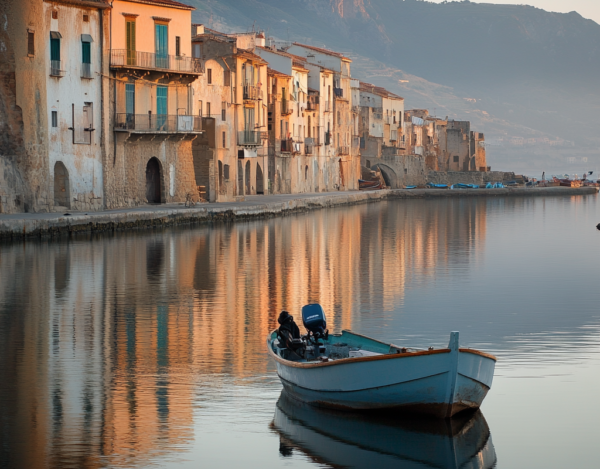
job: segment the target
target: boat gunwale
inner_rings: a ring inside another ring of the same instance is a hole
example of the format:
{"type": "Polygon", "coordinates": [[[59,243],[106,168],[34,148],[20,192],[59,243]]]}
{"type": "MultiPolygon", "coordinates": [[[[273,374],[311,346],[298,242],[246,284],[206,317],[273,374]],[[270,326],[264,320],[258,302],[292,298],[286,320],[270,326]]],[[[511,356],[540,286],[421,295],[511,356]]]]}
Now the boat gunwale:
{"type": "MultiPolygon", "coordinates": [[[[309,369],[322,367],[357,363],[384,360],[404,358],[439,354],[446,353],[452,353],[450,348],[401,353],[384,354],[366,357],[352,357],[334,360],[334,361],[308,363],[306,362],[297,362],[281,358],[272,350],[272,334],[277,330],[273,330],[267,337],[267,347],[269,352],[275,360],[284,365],[295,368],[304,368],[309,369]]],[[[470,353],[497,361],[495,356],[474,349],[460,348],[458,352],[470,353]]],[[[377,342],[399,348],[399,347],[379,341],[377,342]]],[[[376,340],[366,336],[361,336],[373,340],[376,340]]],[[[360,335],[354,333],[351,334],[360,335]]]]}

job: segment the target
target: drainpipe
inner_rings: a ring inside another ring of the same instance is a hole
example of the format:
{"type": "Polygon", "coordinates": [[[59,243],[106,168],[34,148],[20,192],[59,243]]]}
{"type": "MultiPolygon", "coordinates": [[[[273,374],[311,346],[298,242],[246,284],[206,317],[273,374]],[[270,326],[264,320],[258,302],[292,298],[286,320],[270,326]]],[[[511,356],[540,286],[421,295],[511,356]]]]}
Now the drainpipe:
{"type": "MultiPolygon", "coordinates": [[[[110,0],[111,9],[110,13],[109,40],[109,67],[110,65],[110,56],[112,53],[112,27],[113,23],[112,20],[112,11],[114,0],[110,0]]],[[[113,169],[116,165],[116,154],[117,148],[116,137],[114,132],[110,133],[110,128],[109,130],[109,135],[112,135],[113,143],[113,169]]],[[[116,80],[113,80],[113,95],[115,99],[113,122],[116,122],[116,80]]],[[[109,97],[109,107],[111,101],[109,97]]],[[[109,75],[110,77],[110,70],[109,75]]]]}

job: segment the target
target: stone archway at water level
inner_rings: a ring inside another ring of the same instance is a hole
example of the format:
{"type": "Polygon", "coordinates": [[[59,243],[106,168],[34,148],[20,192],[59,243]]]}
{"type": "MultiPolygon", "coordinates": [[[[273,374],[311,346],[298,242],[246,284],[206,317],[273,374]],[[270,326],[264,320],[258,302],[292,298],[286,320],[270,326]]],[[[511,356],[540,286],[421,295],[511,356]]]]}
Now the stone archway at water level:
{"type": "Polygon", "coordinates": [[[147,162],[146,173],[146,198],[148,203],[154,204],[158,204],[162,202],[162,186],[161,179],[162,173],[159,160],[155,157],[153,157],[147,162]]]}

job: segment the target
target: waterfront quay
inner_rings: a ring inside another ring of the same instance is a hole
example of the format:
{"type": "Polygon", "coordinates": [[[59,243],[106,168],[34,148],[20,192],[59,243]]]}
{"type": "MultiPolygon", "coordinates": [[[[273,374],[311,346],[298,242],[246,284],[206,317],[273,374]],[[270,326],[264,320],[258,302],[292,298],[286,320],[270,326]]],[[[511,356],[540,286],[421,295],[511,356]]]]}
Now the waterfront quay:
{"type": "Polygon", "coordinates": [[[132,208],[91,212],[73,212],[0,215],[0,240],[12,240],[28,238],[61,236],[75,233],[117,231],[242,220],[274,217],[324,208],[383,201],[393,199],[420,199],[478,197],[549,197],[598,195],[598,187],[588,187],[572,188],[566,187],[520,188],[457,190],[431,189],[396,189],[376,191],[356,191],[260,196],[249,196],[234,202],[196,204],[192,207],[186,207],[183,203],[175,204],[148,205],[132,208]]]}

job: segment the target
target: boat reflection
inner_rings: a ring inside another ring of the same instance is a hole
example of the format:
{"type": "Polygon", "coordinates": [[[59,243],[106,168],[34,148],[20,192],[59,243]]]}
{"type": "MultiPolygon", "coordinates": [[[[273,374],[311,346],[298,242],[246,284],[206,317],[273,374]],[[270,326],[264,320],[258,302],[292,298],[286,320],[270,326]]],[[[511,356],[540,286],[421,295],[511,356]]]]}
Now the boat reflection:
{"type": "Polygon", "coordinates": [[[295,450],[300,451],[316,462],[333,467],[356,468],[373,467],[382,468],[401,467],[405,469],[431,467],[449,469],[484,469],[496,467],[496,456],[489,428],[481,412],[471,413],[448,420],[431,420],[422,418],[358,414],[318,408],[297,401],[282,391],[271,427],[280,437],[280,452],[282,456],[291,456],[295,450]]]}

